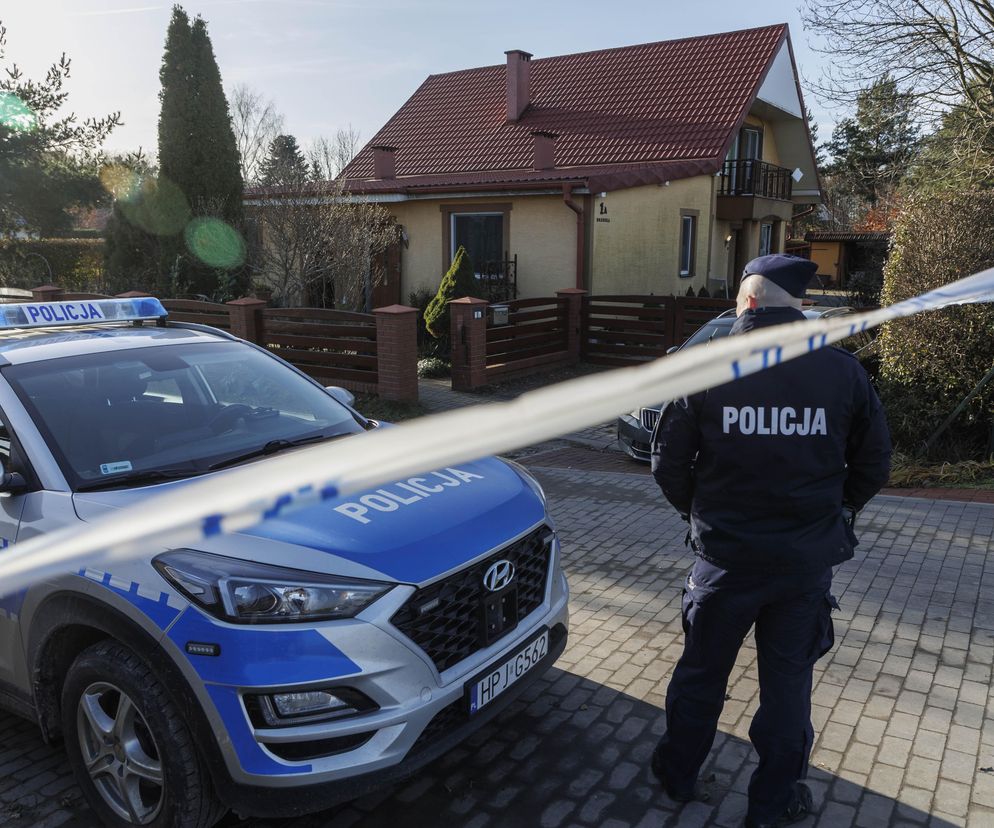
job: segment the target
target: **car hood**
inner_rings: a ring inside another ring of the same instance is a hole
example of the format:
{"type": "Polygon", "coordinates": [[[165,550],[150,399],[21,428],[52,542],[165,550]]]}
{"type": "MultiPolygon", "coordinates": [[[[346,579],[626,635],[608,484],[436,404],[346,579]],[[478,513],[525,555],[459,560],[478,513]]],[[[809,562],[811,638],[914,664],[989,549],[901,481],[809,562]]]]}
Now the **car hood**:
{"type": "MultiPolygon", "coordinates": [[[[414,584],[430,580],[512,540],[543,520],[546,511],[540,497],[515,469],[494,457],[410,477],[364,492],[327,501],[268,520],[238,534],[275,542],[284,550],[286,544],[321,552],[353,562],[394,581],[414,584]]],[[[78,493],[73,498],[78,517],[87,522],[109,511],[147,501],[153,494],[190,485],[191,481],[176,481],[137,489],[78,493]]]]}

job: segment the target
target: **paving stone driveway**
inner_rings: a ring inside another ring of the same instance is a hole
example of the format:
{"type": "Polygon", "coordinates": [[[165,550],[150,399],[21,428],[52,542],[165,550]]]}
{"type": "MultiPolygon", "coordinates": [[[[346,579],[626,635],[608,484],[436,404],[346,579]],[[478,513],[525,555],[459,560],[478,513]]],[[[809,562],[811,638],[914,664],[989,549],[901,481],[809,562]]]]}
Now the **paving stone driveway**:
{"type": "MultiPolygon", "coordinates": [[[[653,788],[645,766],[663,725],[660,716],[667,677],[681,650],[680,586],[691,560],[682,547],[684,527],[639,467],[613,465],[616,471],[593,470],[538,454],[527,458],[546,486],[563,539],[573,596],[571,644],[556,668],[499,719],[409,782],[332,812],[291,821],[225,820],[226,828],[373,826],[524,826],[738,826],[743,821],[746,784],[755,762],[746,734],[757,697],[754,647],[745,646],[733,674],[719,735],[705,772],[714,774],[710,801],[677,808],[653,788]]],[[[834,587],[843,609],[836,619],[837,647],[817,668],[814,713],[817,737],[810,780],[819,811],[804,826],[994,825],[994,706],[988,698],[994,647],[994,556],[990,556],[994,515],[993,506],[888,497],[875,500],[862,516],[862,545],[856,558],[838,569],[834,587]]],[[[42,745],[31,725],[0,713],[0,825],[9,828],[94,825],[71,782],[62,755],[42,745]]]]}

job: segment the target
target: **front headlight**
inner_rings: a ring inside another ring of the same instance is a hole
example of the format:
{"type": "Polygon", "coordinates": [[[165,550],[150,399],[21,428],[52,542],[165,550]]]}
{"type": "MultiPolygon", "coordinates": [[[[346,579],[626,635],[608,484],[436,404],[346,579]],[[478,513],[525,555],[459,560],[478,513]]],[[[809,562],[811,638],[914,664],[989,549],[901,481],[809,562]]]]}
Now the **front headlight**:
{"type": "Polygon", "coordinates": [[[343,578],[244,561],[186,549],[164,553],[153,560],[154,567],[172,585],[198,606],[220,620],[236,623],[297,623],[353,617],[392,588],[389,584],[352,578],[343,578]]]}

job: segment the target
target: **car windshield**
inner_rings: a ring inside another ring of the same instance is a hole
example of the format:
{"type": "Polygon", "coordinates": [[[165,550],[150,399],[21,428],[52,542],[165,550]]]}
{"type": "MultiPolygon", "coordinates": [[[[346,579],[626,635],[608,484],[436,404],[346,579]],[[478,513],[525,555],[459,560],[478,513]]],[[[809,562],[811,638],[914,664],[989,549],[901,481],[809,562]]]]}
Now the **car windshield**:
{"type": "Polygon", "coordinates": [[[122,485],[195,475],[215,467],[295,445],[364,430],[351,412],[324,390],[275,359],[255,349],[236,342],[213,342],[84,355],[7,367],[3,373],[33,417],[73,489],[111,488],[116,480],[122,485]]]}
{"type": "Polygon", "coordinates": [[[713,339],[727,337],[731,329],[730,325],[719,324],[711,322],[704,325],[695,332],[684,344],[682,348],[692,347],[697,345],[710,343],[713,339]]]}

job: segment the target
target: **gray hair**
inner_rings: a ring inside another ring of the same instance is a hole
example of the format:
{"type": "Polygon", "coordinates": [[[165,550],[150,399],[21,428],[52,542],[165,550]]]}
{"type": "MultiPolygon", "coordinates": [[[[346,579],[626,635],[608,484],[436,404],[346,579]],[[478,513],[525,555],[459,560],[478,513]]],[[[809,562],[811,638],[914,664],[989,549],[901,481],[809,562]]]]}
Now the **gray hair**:
{"type": "Polygon", "coordinates": [[[762,275],[753,274],[746,277],[741,281],[737,297],[736,314],[741,315],[750,305],[750,299],[755,298],[757,307],[790,307],[800,310],[802,306],[802,300],[794,296],[778,285],[762,275]]]}

